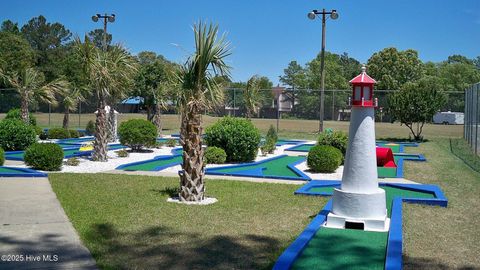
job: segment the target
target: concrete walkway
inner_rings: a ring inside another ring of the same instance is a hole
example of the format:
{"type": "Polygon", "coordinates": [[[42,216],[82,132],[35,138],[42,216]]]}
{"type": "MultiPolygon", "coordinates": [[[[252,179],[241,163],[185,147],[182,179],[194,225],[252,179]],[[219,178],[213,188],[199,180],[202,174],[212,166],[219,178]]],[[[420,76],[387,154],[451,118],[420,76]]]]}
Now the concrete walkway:
{"type": "Polygon", "coordinates": [[[68,219],[54,193],[47,178],[0,178],[0,269],[97,269],[93,258],[88,250],[84,247],[72,225],[68,219]],[[5,260],[15,260],[11,262],[5,260]]]}

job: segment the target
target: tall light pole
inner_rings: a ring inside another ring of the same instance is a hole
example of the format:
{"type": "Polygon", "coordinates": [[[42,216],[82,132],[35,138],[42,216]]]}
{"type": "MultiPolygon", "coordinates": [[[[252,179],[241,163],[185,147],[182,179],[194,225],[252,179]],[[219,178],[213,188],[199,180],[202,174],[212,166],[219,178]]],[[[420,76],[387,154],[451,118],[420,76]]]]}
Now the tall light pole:
{"type": "Polygon", "coordinates": [[[308,19],[314,20],[317,15],[322,15],[322,35],[321,58],[321,82],[320,101],[320,105],[319,128],[319,132],[323,132],[324,128],[323,122],[324,120],[324,102],[325,80],[325,72],[324,68],[325,62],[325,33],[326,19],[327,19],[326,15],[330,15],[330,17],[334,20],[338,18],[338,14],[336,10],[326,11],[324,8],[322,11],[314,10],[308,13],[308,19]]]}
{"type": "Polygon", "coordinates": [[[115,14],[108,15],[105,13],[104,15],[98,14],[92,16],[92,21],[96,22],[100,19],[102,19],[104,20],[103,24],[104,22],[103,43],[103,50],[106,51],[107,49],[107,23],[109,22],[113,23],[115,20],[115,14]]]}

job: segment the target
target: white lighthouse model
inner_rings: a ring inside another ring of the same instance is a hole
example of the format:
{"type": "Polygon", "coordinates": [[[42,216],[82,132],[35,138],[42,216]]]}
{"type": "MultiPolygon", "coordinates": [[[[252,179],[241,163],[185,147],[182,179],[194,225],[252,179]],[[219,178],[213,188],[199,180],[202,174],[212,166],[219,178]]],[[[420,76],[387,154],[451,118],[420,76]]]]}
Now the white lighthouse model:
{"type": "Polygon", "coordinates": [[[377,105],[377,100],[373,98],[373,87],[376,81],[366,74],[366,69],[363,65],[361,74],[351,80],[353,91],[351,103],[352,106],[349,133],[349,140],[345,160],[343,175],[340,189],[334,189],[333,196],[333,202],[331,212],[327,215],[326,227],[341,228],[353,228],[374,231],[388,231],[389,225],[389,220],[387,216],[386,201],[385,191],[378,186],[378,181],[375,136],[374,109],[377,105]]]}

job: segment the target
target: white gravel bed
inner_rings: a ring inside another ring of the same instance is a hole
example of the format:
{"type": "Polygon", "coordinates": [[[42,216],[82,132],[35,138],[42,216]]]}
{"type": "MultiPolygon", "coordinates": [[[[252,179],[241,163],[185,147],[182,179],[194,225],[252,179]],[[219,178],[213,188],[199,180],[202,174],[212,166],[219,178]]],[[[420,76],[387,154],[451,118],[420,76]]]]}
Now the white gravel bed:
{"type": "Polygon", "coordinates": [[[343,175],[343,166],[341,166],[333,173],[317,173],[309,172],[308,169],[307,162],[305,161],[301,163],[296,165],[295,167],[304,173],[308,176],[313,180],[341,180],[343,175]]]}

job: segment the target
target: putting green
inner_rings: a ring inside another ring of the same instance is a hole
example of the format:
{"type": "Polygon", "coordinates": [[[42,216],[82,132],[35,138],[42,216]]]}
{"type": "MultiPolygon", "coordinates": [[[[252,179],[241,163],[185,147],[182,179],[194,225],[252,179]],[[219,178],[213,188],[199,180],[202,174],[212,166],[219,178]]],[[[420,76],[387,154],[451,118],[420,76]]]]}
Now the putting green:
{"type": "Polygon", "coordinates": [[[5,167],[1,167],[0,165],[0,173],[19,173],[19,170],[14,169],[5,167]]]}
{"type": "Polygon", "coordinates": [[[253,164],[249,165],[232,167],[226,168],[213,168],[208,171],[218,173],[222,173],[236,175],[250,175],[270,177],[293,177],[297,178],[301,176],[287,166],[300,160],[304,160],[306,158],[302,156],[284,156],[279,158],[270,160],[257,164],[253,164]]]}
{"type": "MultiPolygon", "coordinates": [[[[323,228],[319,229],[295,262],[292,269],[384,269],[388,236],[388,232],[372,232],[359,230],[323,228]]],[[[395,187],[386,186],[382,187],[386,192],[386,197],[388,214],[390,217],[392,202],[394,197],[400,196],[404,198],[434,198],[434,194],[403,189],[395,187]]],[[[314,187],[309,191],[324,192],[331,192],[334,187],[314,187]]]]}
{"type": "Polygon", "coordinates": [[[159,167],[170,165],[174,165],[181,164],[182,160],[182,155],[177,155],[169,157],[168,157],[150,160],[143,163],[137,164],[128,165],[121,168],[121,170],[132,171],[157,171],[159,167]]]}

